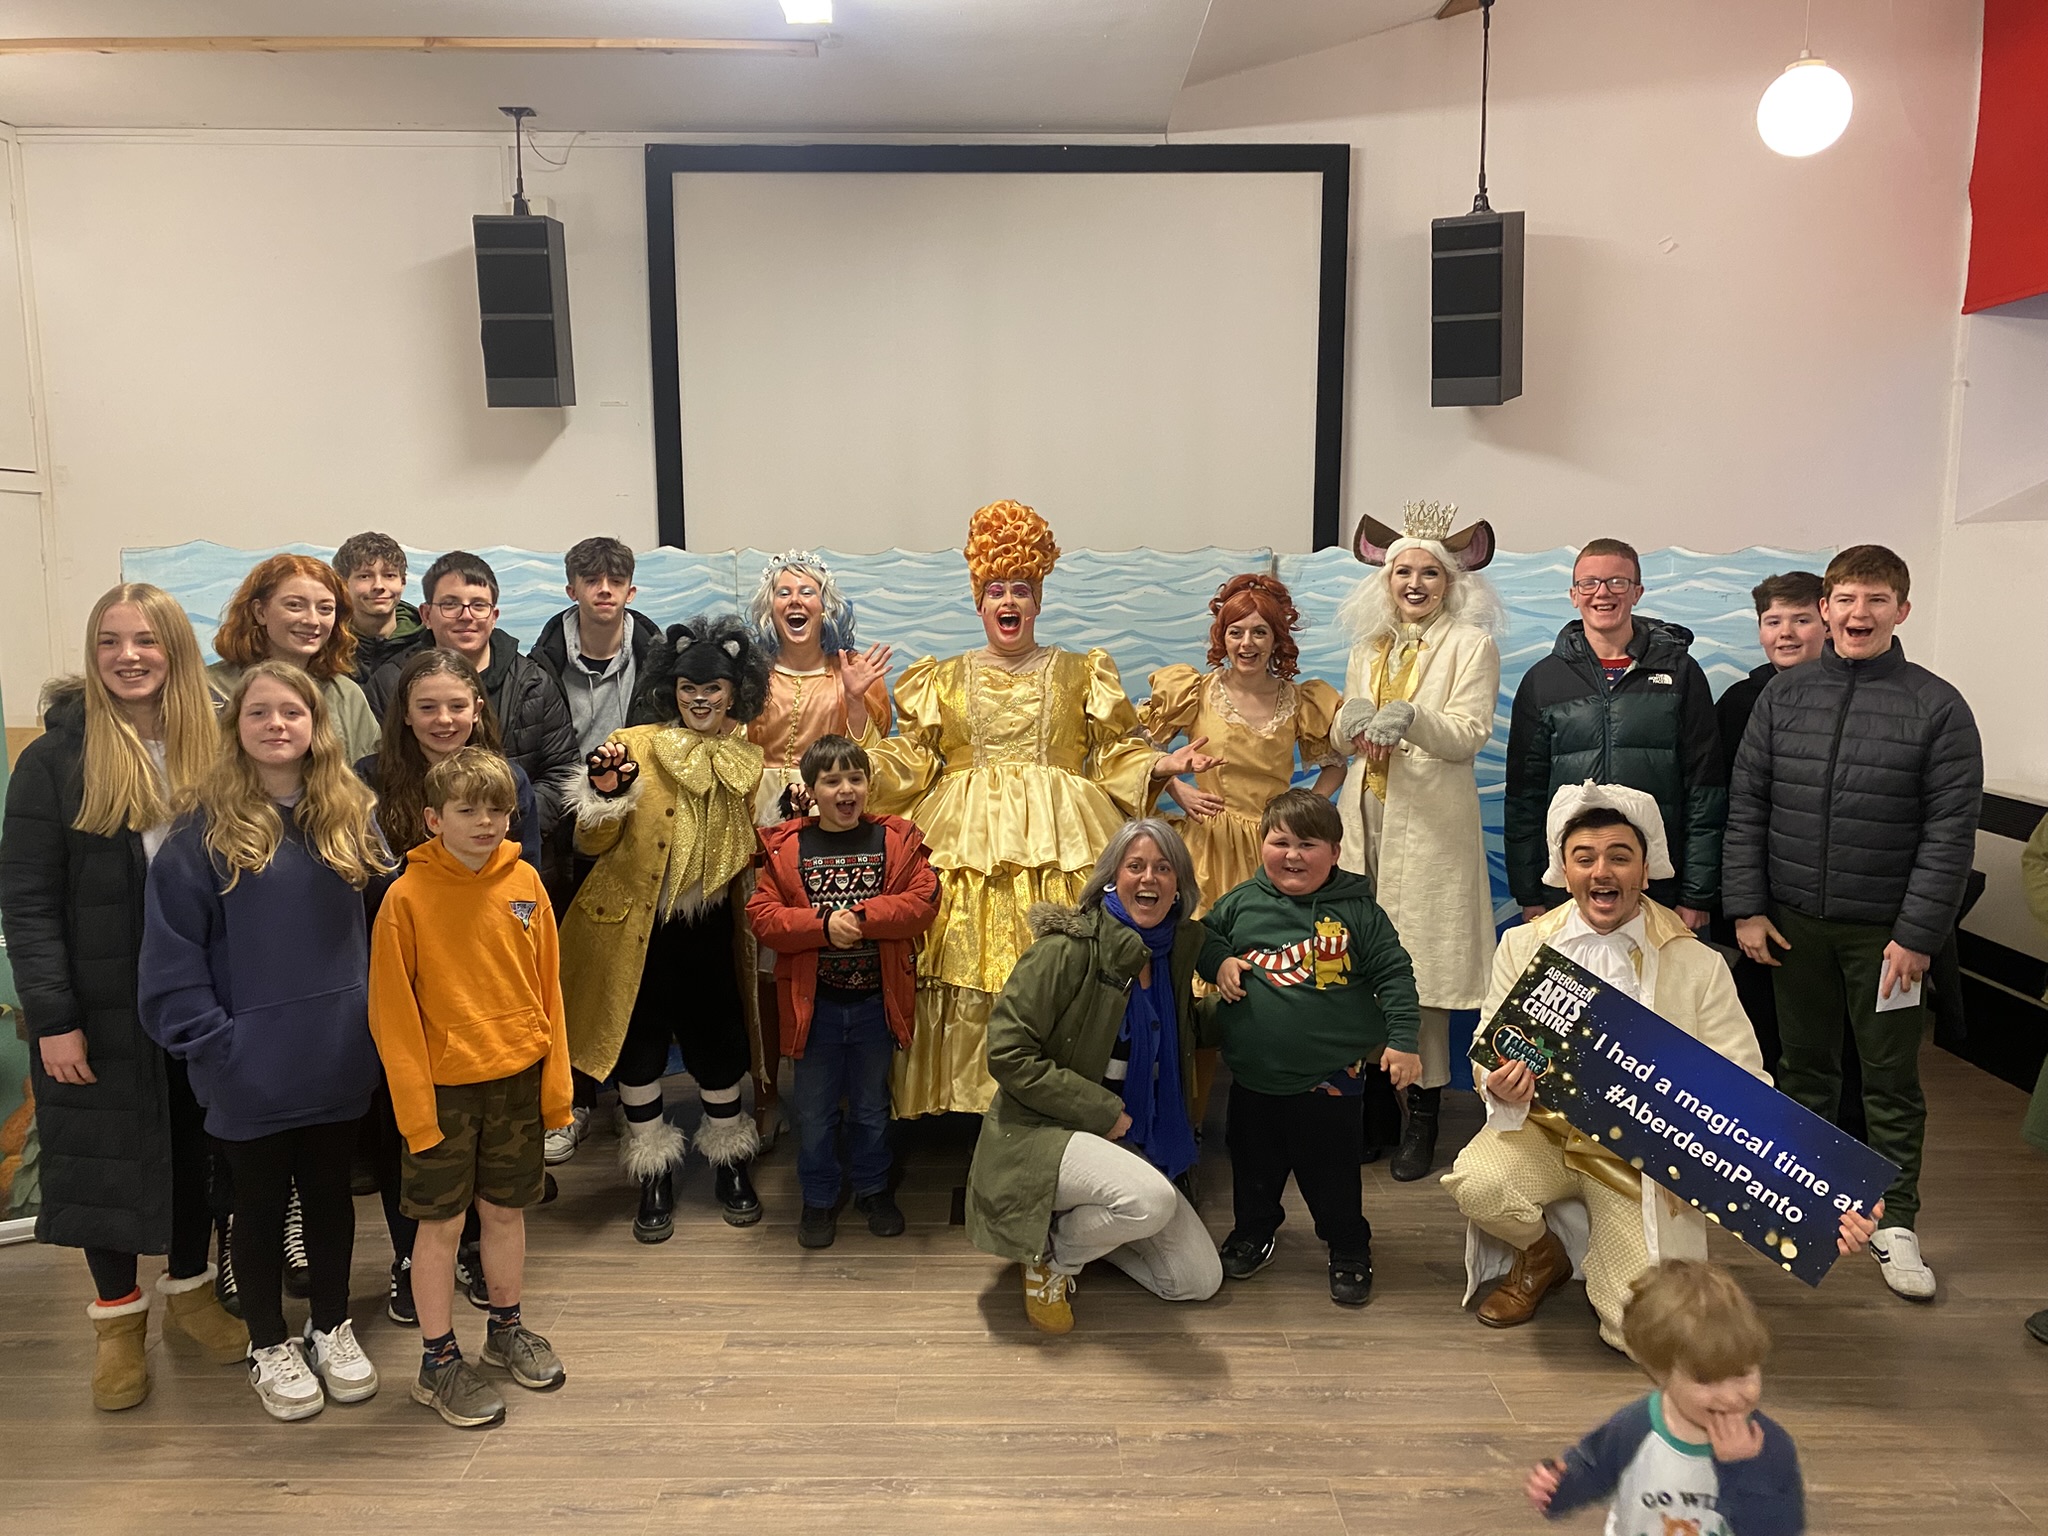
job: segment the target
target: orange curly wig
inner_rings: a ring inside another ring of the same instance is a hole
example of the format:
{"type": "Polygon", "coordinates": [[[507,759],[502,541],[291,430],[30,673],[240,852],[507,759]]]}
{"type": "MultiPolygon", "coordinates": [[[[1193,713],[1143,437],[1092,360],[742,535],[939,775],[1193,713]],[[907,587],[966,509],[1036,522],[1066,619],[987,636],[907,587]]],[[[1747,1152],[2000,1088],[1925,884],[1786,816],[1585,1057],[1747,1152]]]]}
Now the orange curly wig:
{"type": "Polygon", "coordinates": [[[350,623],[351,601],[347,585],[327,562],[306,555],[278,554],[263,561],[250,571],[224,611],[214,638],[214,649],[225,662],[245,668],[268,657],[268,638],[256,619],[256,605],[267,602],[285,581],[301,576],[324,586],[336,600],[335,625],[319,652],[309,659],[304,669],[318,682],[324,683],[353,671],[356,642],[350,623]]]}
{"type": "Polygon", "coordinates": [[[1030,580],[1035,594],[1042,594],[1043,579],[1053,569],[1060,552],[1048,523],[1031,508],[1009,499],[984,506],[971,515],[964,555],[969,568],[977,606],[989,582],[999,580],[1030,580]]]}
{"type": "Polygon", "coordinates": [[[1229,626],[1255,616],[1265,621],[1273,633],[1273,649],[1268,663],[1270,671],[1281,679],[1292,679],[1298,671],[1298,646],[1293,636],[1301,625],[1300,614],[1286,586],[1276,578],[1260,574],[1241,574],[1223,583],[1208,606],[1213,616],[1209,639],[1208,664],[1213,667],[1225,664],[1225,635],[1229,626]]]}

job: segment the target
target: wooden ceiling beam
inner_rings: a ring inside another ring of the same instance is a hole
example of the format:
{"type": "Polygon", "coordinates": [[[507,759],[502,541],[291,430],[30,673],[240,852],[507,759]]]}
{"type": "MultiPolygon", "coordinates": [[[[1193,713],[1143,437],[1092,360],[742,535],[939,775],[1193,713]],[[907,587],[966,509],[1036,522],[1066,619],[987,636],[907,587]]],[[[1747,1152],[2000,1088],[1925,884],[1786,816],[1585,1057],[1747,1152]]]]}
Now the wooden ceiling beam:
{"type": "Polygon", "coordinates": [[[84,37],[0,38],[0,55],[79,53],[116,54],[147,53],[262,53],[266,54],[354,52],[539,52],[724,53],[816,57],[818,43],[809,39],[420,36],[134,36],[126,37],[84,37]]]}

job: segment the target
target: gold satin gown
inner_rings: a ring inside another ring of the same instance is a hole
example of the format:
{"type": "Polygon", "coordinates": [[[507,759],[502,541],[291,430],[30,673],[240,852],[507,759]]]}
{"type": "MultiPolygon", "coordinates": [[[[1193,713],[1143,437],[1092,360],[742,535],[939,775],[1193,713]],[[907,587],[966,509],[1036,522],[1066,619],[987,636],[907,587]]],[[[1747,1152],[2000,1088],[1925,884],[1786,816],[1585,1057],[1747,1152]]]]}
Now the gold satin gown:
{"type": "Polygon", "coordinates": [[[989,1010],[1031,937],[1025,915],[1034,901],[1076,902],[1097,857],[1123,822],[1151,804],[1156,751],[1138,732],[1138,718],[1107,652],[1048,649],[1038,661],[1014,675],[972,654],[944,660],[925,657],[907,667],[894,691],[900,734],[884,739],[871,727],[862,739],[872,761],[870,812],[902,814],[921,828],[939,879],[940,908],[919,955],[915,1030],[910,1049],[895,1056],[892,1080],[893,1111],[899,1118],[952,1111],[985,1112],[995,1090],[985,1062],[989,1010]]]}
{"type": "Polygon", "coordinates": [[[1208,739],[1205,751],[1224,760],[1220,767],[1195,776],[1197,786],[1224,798],[1225,811],[1203,822],[1184,817],[1176,823],[1186,842],[1203,896],[1197,918],[1230,889],[1252,877],[1260,867],[1258,824],[1267,801],[1291,786],[1298,747],[1302,766],[1315,771],[1345,761],[1329,740],[1341,698],[1329,684],[1317,679],[1282,681],[1271,720],[1262,728],[1254,727],[1239,712],[1223,686],[1222,672],[1201,673],[1187,665],[1174,665],[1150,675],[1151,695],[1139,714],[1143,730],[1162,750],[1178,736],[1208,739]]]}

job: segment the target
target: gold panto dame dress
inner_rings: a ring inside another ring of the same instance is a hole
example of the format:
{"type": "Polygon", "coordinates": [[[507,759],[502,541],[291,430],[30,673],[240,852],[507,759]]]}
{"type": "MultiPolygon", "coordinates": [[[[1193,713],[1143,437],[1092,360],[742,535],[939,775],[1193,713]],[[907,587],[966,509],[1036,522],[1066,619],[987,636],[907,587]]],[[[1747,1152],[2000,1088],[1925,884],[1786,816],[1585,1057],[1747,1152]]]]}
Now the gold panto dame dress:
{"type": "Polygon", "coordinates": [[[942,661],[927,656],[907,667],[895,689],[900,734],[883,740],[872,725],[862,738],[873,765],[870,812],[903,814],[920,827],[939,877],[940,906],[919,958],[915,1030],[910,1049],[895,1056],[892,1090],[897,1117],[954,1111],[984,1112],[995,1093],[985,1060],[989,1009],[1030,937],[1025,914],[1037,900],[1074,904],[1097,857],[1123,821],[1150,804],[1155,750],[1138,732],[1138,719],[1107,652],[1049,650],[1014,675],[974,653],[942,661]]]}
{"type": "MultiPolygon", "coordinates": [[[[764,772],[755,797],[754,816],[757,825],[766,826],[781,822],[780,799],[786,787],[802,782],[798,767],[805,749],[826,734],[850,735],[848,714],[839,679],[840,657],[833,655],[816,671],[796,671],[777,663],[771,671],[768,698],[760,714],[746,726],[746,736],[764,751],[764,772]]],[[[886,736],[893,721],[887,681],[879,679],[868,691],[864,699],[878,735],[886,736]]]]}
{"type": "Polygon", "coordinates": [[[1198,917],[1232,887],[1252,877],[1260,867],[1258,824],[1267,801],[1291,786],[1298,747],[1303,768],[1318,770],[1345,761],[1329,740],[1341,698],[1323,680],[1281,681],[1272,719],[1262,728],[1251,726],[1230,698],[1220,672],[1200,673],[1186,665],[1174,665],[1150,675],[1151,696],[1139,714],[1143,729],[1163,751],[1177,736],[1208,737],[1206,753],[1224,759],[1221,766],[1194,777],[1199,787],[1224,798],[1224,812],[1203,822],[1188,817],[1179,824],[1203,895],[1198,917]]]}

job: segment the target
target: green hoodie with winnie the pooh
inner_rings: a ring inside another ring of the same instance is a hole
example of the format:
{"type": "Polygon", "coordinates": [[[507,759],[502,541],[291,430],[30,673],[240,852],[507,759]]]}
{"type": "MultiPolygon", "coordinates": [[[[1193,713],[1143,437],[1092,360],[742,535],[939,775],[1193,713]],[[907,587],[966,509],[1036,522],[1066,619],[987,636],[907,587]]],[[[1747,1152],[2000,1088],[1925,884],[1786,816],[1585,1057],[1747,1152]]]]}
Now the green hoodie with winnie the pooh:
{"type": "Polygon", "coordinates": [[[1299,897],[1280,892],[1263,870],[1225,894],[1202,920],[1208,935],[1198,961],[1198,974],[1212,983],[1223,960],[1235,956],[1248,961],[1244,1000],[1217,1009],[1224,1059],[1236,1081],[1255,1092],[1279,1097],[1302,1093],[1360,1061],[1375,1062],[1384,1047],[1415,1053],[1421,1016],[1412,965],[1391,921],[1373,898],[1370,879],[1336,868],[1321,888],[1299,897]]]}

